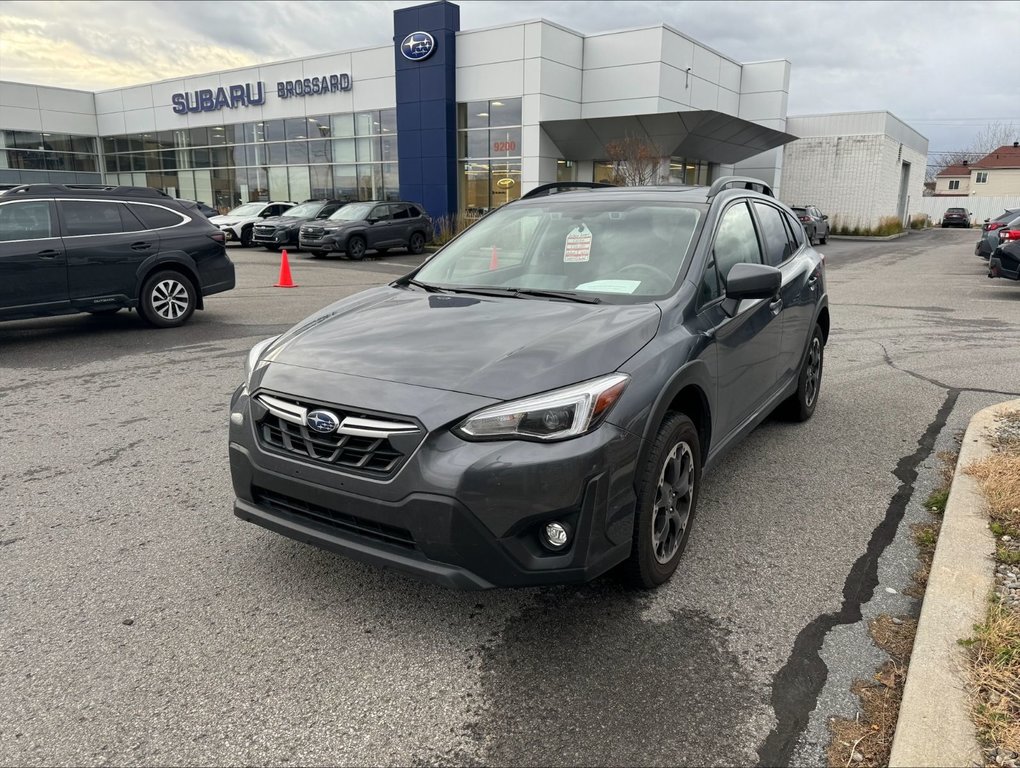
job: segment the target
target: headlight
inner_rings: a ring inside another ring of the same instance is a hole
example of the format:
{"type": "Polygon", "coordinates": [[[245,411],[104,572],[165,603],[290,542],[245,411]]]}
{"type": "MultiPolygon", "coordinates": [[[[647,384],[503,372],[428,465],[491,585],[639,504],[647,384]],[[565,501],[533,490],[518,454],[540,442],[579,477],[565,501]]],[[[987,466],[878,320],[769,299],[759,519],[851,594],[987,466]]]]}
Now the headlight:
{"type": "Polygon", "coordinates": [[[631,379],[627,374],[612,374],[594,380],[547,393],[510,402],[481,410],[470,416],[453,430],[462,437],[473,440],[524,439],[545,441],[562,440],[585,434],[600,425],[631,379]]]}
{"type": "Polygon", "coordinates": [[[250,384],[250,381],[261,356],[267,347],[280,337],[276,336],[261,341],[254,345],[247,356],[245,366],[245,384],[247,388],[250,384]]]}

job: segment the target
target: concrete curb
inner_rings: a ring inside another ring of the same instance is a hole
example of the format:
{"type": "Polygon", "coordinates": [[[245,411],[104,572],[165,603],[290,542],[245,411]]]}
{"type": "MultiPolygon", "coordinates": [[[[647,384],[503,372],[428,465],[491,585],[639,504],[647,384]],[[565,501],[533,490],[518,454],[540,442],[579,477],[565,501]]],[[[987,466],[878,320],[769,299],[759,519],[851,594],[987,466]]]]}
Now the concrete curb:
{"type": "Polygon", "coordinates": [[[995,540],[989,529],[984,500],[976,480],[962,472],[964,468],[992,453],[989,438],[998,412],[1020,408],[1020,400],[1013,400],[982,410],[971,419],[962,444],[923,603],[889,762],[890,768],[984,765],[970,713],[970,702],[966,672],[967,652],[957,641],[972,636],[974,624],[983,623],[994,584],[995,540]]]}
{"type": "Polygon", "coordinates": [[[829,234],[829,239],[837,240],[860,241],[888,241],[900,238],[908,235],[910,231],[904,231],[888,236],[861,236],[837,235],[829,234]]]}

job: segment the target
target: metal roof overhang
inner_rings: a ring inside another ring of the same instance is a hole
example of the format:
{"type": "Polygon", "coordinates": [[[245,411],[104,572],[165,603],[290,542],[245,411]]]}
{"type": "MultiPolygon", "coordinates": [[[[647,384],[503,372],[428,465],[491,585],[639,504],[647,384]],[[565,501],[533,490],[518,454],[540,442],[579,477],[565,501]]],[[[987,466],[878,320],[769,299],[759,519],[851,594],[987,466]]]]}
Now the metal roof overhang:
{"type": "Polygon", "coordinates": [[[540,125],[566,158],[576,160],[603,159],[607,157],[606,144],[633,136],[651,142],[664,156],[675,156],[717,163],[732,164],[795,140],[796,136],[713,110],[704,110],[602,118],[548,121],[540,125]]]}

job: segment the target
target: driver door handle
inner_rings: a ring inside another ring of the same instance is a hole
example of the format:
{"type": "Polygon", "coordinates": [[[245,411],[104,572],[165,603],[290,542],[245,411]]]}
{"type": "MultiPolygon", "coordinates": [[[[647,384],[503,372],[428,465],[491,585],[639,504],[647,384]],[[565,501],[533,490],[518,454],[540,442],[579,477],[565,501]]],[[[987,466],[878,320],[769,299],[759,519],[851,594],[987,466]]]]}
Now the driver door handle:
{"type": "Polygon", "coordinates": [[[52,249],[47,249],[38,252],[37,255],[38,257],[46,259],[51,259],[55,258],[59,256],[59,251],[52,249]]]}

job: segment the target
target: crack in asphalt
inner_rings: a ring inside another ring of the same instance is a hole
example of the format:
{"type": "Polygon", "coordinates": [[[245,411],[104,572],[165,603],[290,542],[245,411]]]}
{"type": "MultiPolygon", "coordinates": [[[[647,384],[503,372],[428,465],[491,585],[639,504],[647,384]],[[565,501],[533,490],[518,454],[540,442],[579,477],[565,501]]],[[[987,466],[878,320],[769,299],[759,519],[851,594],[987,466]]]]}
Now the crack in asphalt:
{"type": "Polygon", "coordinates": [[[893,369],[919,380],[926,382],[949,392],[955,392],[959,393],[968,392],[991,394],[999,394],[1012,397],[1020,397],[1020,393],[1016,392],[1010,392],[999,390],[981,388],[963,387],[953,387],[938,380],[899,366],[894,362],[885,345],[880,342],[875,342],[882,348],[884,356],[884,362],[893,369]]]}
{"type": "Polygon", "coordinates": [[[962,390],[951,388],[933,420],[918,441],[916,451],[900,459],[893,473],[900,483],[887,508],[886,514],[873,531],[865,552],[855,561],[848,574],[843,587],[843,601],[839,611],[822,614],[803,628],[796,638],[793,649],[786,663],[773,678],[771,703],[778,721],[758,751],[759,766],[789,766],[798,740],[806,728],[828,676],[828,667],[819,655],[826,636],[837,626],[858,623],[862,618],[862,606],[871,599],[878,584],[878,566],[881,555],[893,540],[906,511],[921,464],[934,448],[937,437],[945,426],[962,390]]]}

